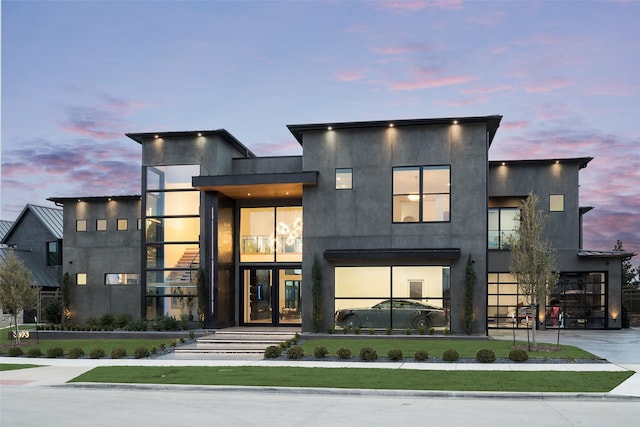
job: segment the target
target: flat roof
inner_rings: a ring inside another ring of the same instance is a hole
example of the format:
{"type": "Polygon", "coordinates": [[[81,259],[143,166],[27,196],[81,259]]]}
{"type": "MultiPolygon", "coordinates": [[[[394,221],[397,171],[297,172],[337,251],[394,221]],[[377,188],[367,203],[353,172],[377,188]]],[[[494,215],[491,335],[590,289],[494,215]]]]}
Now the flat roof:
{"type": "Polygon", "coordinates": [[[114,195],[110,196],[88,196],[66,197],[51,197],[47,199],[57,204],[63,204],[66,202],[77,202],[81,201],[90,202],[102,202],[114,200],[128,200],[141,199],[141,195],[114,195]]]}
{"type": "Polygon", "coordinates": [[[216,136],[219,137],[239,152],[244,154],[247,157],[255,157],[257,156],[228,131],[224,129],[217,129],[215,130],[203,130],[181,131],[157,132],[133,133],[126,133],[125,135],[140,144],[161,138],[198,137],[216,136]]]}
{"type": "Polygon", "coordinates": [[[311,131],[325,131],[329,129],[338,129],[381,128],[411,126],[448,125],[456,124],[477,123],[486,123],[489,134],[489,143],[490,145],[500,124],[502,117],[501,115],[492,115],[488,116],[466,117],[430,118],[389,120],[367,121],[341,122],[332,122],[308,124],[297,124],[287,125],[289,130],[300,144],[303,145],[303,133],[311,131]]]}
{"type": "Polygon", "coordinates": [[[493,160],[489,161],[489,167],[496,167],[504,165],[525,165],[529,164],[533,165],[540,164],[568,163],[578,163],[580,169],[585,168],[592,159],[593,161],[593,157],[578,157],[574,158],[558,158],[536,159],[508,160],[493,160]]]}

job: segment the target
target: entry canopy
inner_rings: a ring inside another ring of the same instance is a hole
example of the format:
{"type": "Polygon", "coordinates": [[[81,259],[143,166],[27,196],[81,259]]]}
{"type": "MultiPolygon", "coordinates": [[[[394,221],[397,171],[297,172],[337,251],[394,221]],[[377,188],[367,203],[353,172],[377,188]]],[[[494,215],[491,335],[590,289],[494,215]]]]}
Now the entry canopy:
{"type": "Polygon", "coordinates": [[[197,176],[192,178],[192,186],[201,191],[217,191],[233,199],[253,199],[294,198],[302,198],[303,186],[316,186],[318,179],[318,171],[306,171],[308,172],[231,175],[209,176],[197,176]]]}

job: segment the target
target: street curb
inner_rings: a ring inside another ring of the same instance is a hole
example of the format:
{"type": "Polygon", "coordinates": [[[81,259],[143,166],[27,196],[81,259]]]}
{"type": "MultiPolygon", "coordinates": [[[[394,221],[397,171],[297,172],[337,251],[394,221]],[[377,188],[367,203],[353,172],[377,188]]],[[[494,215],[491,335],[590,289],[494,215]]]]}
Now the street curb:
{"type": "Polygon", "coordinates": [[[533,393],[527,392],[492,392],[470,391],[445,391],[381,389],[316,388],[310,387],[241,386],[162,384],[91,383],[80,382],[52,385],[47,387],[62,388],[136,390],[173,391],[224,392],[250,392],[281,394],[304,394],[350,396],[384,396],[407,397],[423,397],[457,399],[503,399],[520,400],[524,399],[549,400],[613,401],[640,401],[639,396],[617,395],[606,393],[575,393],[537,392],[533,393]]]}

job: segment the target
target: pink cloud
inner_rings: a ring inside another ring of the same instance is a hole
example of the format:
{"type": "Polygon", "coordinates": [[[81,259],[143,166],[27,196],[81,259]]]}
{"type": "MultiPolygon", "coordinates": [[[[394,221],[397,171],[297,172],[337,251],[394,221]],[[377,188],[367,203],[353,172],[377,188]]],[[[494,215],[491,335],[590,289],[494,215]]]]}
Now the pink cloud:
{"type": "Polygon", "coordinates": [[[353,82],[362,80],[366,77],[366,73],[363,71],[345,71],[338,73],[334,76],[336,80],[343,82],[353,82]]]}
{"type": "Polygon", "coordinates": [[[403,91],[408,90],[417,90],[434,88],[461,84],[472,80],[472,77],[460,75],[456,76],[440,76],[431,70],[422,69],[415,73],[416,75],[413,80],[395,83],[390,86],[391,90],[403,91]]]}
{"type": "Polygon", "coordinates": [[[435,8],[451,10],[458,10],[464,8],[462,0],[414,0],[412,1],[409,0],[405,1],[387,1],[382,3],[382,7],[400,12],[410,12],[417,11],[428,8],[435,8]]]}
{"type": "Polygon", "coordinates": [[[572,83],[570,80],[562,78],[553,78],[546,80],[528,84],[522,85],[526,92],[531,93],[545,93],[560,89],[572,85],[572,83]]]}
{"type": "Polygon", "coordinates": [[[297,141],[293,140],[287,140],[280,143],[266,143],[258,145],[252,150],[256,155],[261,156],[274,156],[291,155],[291,153],[299,152],[301,156],[301,146],[297,141]]]}
{"type": "Polygon", "coordinates": [[[481,87],[465,89],[461,89],[459,93],[468,94],[490,94],[502,92],[511,92],[515,89],[510,85],[497,85],[499,86],[485,87],[481,87]]]}

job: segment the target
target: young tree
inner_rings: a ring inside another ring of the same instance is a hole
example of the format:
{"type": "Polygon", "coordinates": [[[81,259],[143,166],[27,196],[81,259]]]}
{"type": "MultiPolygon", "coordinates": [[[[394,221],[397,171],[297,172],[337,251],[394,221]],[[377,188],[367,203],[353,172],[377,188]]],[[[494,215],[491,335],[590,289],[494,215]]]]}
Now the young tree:
{"type": "MultiPolygon", "coordinates": [[[[622,288],[632,289],[640,287],[640,266],[634,268],[631,263],[631,256],[622,260],[622,288]]],[[[623,247],[623,243],[621,240],[617,240],[613,250],[621,252],[626,252],[623,247]]]]}
{"type": "Polygon", "coordinates": [[[38,291],[33,285],[31,277],[31,273],[14,253],[13,249],[10,249],[7,256],[4,261],[0,266],[0,305],[10,313],[13,317],[15,328],[16,343],[20,343],[18,322],[17,318],[20,311],[33,305],[37,299],[38,291]]]}
{"type": "Polygon", "coordinates": [[[555,252],[545,235],[544,230],[548,221],[548,215],[538,208],[538,197],[530,191],[521,208],[514,238],[511,243],[510,260],[510,269],[517,281],[519,294],[524,297],[526,305],[530,307],[534,322],[532,330],[533,340],[533,345],[536,346],[536,333],[537,315],[536,306],[541,303],[545,303],[550,288],[556,285],[558,278],[555,266],[555,252]]]}

